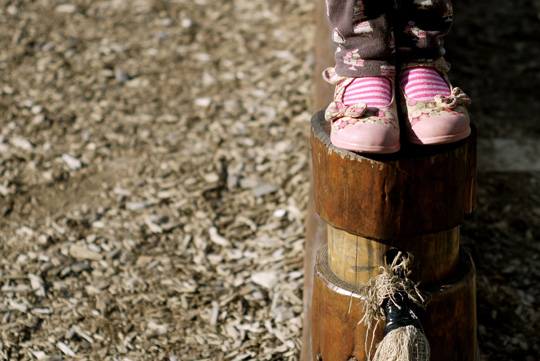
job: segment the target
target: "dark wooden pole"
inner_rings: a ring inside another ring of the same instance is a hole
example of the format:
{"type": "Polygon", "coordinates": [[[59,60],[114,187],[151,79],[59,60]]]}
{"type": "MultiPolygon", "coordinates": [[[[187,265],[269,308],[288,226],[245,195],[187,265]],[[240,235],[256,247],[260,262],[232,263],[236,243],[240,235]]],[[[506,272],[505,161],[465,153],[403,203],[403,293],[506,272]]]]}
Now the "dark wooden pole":
{"type": "MultiPolygon", "coordinates": [[[[310,172],[310,199],[308,205],[306,220],[306,238],[304,268],[304,284],[303,305],[304,319],[303,324],[302,349],[300,357],[302,361],[312,360],[312,320],[311,316],[315,260],[317,252],[327,241],[326,230],[326,225],[318,215],[315,210],[314,184],[313,179],[313,172],[310,172]]],[[[315,58],[314,75],[315,91],[313,99],[313,112],[321,109],[331,102],[333,98],[333,87],[325,82],[321,75],[324,69],[333,65],[335,48],[331,41],[329,25],[326,16],[326,8],[325,1],[321,0],[316,0],[316,27],[314,41],[314,50],[315,58]]]]}

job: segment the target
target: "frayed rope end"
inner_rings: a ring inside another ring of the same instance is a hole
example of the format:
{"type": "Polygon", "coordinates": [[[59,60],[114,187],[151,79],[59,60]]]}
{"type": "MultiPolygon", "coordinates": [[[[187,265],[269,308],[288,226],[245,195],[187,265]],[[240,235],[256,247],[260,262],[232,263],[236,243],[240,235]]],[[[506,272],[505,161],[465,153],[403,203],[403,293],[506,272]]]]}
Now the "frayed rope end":
{"type": "Polygon", "coordinates": [[[395,329],[388,333],[378,345],[373,361],[429,361],[430,357],[430,348],[429,343],[424,334],[421,330],[413,326],[407,326],[395,329]]]}

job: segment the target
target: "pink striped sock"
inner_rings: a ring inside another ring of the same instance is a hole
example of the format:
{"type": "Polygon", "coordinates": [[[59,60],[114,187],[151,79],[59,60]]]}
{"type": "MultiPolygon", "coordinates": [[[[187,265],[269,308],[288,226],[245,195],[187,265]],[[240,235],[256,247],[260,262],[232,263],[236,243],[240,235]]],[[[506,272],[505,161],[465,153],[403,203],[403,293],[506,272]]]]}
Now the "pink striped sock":
{"type": "Polygon", "coordinates": [[[350,84],[349,84],[345,90],[343,100],[344,105],[349,106],[362,102],[366,104],[369,107],[374,107],[378,108],[389,105],[392,100],[392,90],[390,82],[388,79],[381,77],[358,77],[350,84]]]}
{"type": "Polygon", "coordinates": [[[437,95],[443,95],[448,96],[451,92],[449,86],[440,74],[434,68],[420,67],[406,69],[402,74],[400,78],[401,86],[408,98],[420,101],[434,101],[434,97],[437,95]]]}

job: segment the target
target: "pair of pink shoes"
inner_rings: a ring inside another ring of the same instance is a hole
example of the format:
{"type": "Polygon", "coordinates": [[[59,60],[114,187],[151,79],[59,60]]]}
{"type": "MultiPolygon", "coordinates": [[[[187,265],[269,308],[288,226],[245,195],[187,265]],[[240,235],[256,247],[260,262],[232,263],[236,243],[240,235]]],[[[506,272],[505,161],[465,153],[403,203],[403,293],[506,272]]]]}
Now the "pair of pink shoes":
{"type": "MultiPolygon", "coordinates": [[[[336,85],[334,100],[326,109],[325,119],[332,122],[331,131],[331,140],[334,145],[340,148],[358,152],[375,153],[394,153],[400,149],[400,129],[396,98],[396,92],[393,78],[387,78],[392,88],[392,96],[389,105],[374,107],[369,107],[364,103],[360,102],[353,105],[345,105],[344,97],[346,88],[357,78],[344,77],[337,74],[334,68],[327,68],[323,74],[324,79],[328,82],[336,85]]],[[[445,73],[439,73],[450,88],[450,95],[437,95],[430,100],[424,101],[415,100],[407,96],[401,83],[398,90],[403,114],[407,140],[416,144],[441,144],[455,142],[468,137],[471,133],[469,117],[465,105],[470,104],[470,100],[460,88],[452,88],[445,73]]]]}

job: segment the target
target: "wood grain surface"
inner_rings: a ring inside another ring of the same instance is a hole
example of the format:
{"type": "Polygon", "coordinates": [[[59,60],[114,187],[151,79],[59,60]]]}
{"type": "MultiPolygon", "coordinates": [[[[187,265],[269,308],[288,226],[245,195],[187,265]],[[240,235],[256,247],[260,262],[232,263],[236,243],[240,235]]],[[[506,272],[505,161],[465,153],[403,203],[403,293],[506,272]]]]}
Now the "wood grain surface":
{"type": "Polygon", "coordinates": [[[387,253],[391,251],[399,251],[406,252],[410,261],[409,268],[411,272],[410,278],[419,283],[424,287],[442,282],[452,275],[457,265],[459,257],[459,227],[436,233],[398,239],[391,241],[376,240],[354,235],[345,231],[340,230],[328,225],[328,244],[329,264],[332,271],[339,277],[347,282],[359,285],[367,283],[370,278],[377,276],[380,272],[380,267],[386,264],[387,253]]]}

